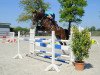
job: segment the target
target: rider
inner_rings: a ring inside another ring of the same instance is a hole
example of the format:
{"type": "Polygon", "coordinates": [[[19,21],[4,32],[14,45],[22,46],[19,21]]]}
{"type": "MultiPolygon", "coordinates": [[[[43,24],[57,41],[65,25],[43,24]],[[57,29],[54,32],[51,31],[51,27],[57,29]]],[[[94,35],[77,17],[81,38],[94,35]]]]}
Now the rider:
{"type": "Polygon", "coordinates": [[[51,11],[45,11],[45,10],[41,8],[42,9],[39,9],[40,12],[46,14],[44,15],[52,20],[55,20],[55,14],[51,11]]]}
{"type": "Polygon", "coordinates": [[[55,20],[55,14],[51,11],[46,11],[45,14],[45,16],[51,19],[51,20],[55,20]]]}

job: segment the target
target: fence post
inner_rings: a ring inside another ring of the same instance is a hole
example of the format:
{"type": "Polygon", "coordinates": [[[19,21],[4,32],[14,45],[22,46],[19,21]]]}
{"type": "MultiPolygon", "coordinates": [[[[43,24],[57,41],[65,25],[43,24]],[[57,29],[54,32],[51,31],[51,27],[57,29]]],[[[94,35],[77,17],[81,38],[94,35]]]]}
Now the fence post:
{"type": "Polygon", "coordinates": [[[51,61],[52,64],[48,66],[45,70],[46,71],[48,71],[52,69],[58,72],[61,71],[57,68],[59,67],[55,64],[55,31],[52,31],[52,63],[51,61]]]}

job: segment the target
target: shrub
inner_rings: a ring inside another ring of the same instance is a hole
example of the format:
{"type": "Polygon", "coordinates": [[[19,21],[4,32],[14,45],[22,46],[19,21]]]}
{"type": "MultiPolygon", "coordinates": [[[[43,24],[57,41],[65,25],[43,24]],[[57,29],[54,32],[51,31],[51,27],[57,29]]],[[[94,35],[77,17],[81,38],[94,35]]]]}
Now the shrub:
{"type": "Polygon", "coordinates": [[[89,57],[89,48],[91,47],[91,43],[90,34],[88,30],[89,29],[85,29],[81,31],[80,32],[77,26],[75,26],[72,28],[73,32],[72,43],[72,50],[75,56],[75,60],[78,61],[82,62],[84,59],[89,57]]]}

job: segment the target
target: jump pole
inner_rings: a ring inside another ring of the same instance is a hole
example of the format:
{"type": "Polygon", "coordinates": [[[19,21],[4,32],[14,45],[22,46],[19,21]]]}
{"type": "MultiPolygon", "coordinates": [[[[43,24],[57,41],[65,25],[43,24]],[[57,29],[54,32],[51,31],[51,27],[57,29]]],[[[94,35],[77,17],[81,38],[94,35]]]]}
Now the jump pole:
{"type": "Polygon", "coordinates": [[[15,58],[19,59],[22,59],[22,57],[20,53],[20,43],[19,45],[20,41],[20,31],[18,31],[18,49],[17,56],[16,54],[13,58],[17,59],[15,58]]]}
{"type": "Polygon", "coordinates": [[[34,55],[35,45],[35,29],[30,29],[30,49],[29,53],[33,53],[34,55]]]}
{"type": "Polygon", "coordinates": [[[55,64],[55,31],[52,31],[52,43],[51,41],[52,45],[52,63],[51,61],[52,64],[48,66],[45,70],[46,71],[48,71],[52,69],[58,72],[61,71],[57,68],[59,67],[55,64]]]}

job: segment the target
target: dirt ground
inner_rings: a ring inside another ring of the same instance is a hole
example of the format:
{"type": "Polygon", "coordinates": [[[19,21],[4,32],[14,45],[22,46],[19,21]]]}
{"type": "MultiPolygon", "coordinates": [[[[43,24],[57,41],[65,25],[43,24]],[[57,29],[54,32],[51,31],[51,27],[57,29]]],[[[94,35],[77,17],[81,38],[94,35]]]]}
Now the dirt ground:
{"type": "MultiPolygon", "coordinates": [[[[85,65],[85,70],[83,71],[77,71],[75,70],[73,65],[70,65],[66,63],[57,62],[57,64],[60,70],[60,72],[52,71],[43,71],[47,68],[46,67],[50,65],[50,61],[52,60],[42,58],[40,57],[31,58],[26,56],[27,53],[29,53],[29,42],[27,41],[21,41],[20,44],[20,52],[23,57],[22,59],[13,59],[13,58],[17,53],[17,43],[2,43],[0,40],[0,75],[99,75],[100,73],[100,64],[99,66],[100,60],[100,44],[96,45],[98,44],[93,45],[89,51],[90,55],[88,59],[85,60],[86,66],[85,65]]],[[[100,42],[100,37],[91,37],[97,40],[99,44],[100,42]]],[[[42,49],[39,47],[38,47],[38,48],[42,49]]]]}

